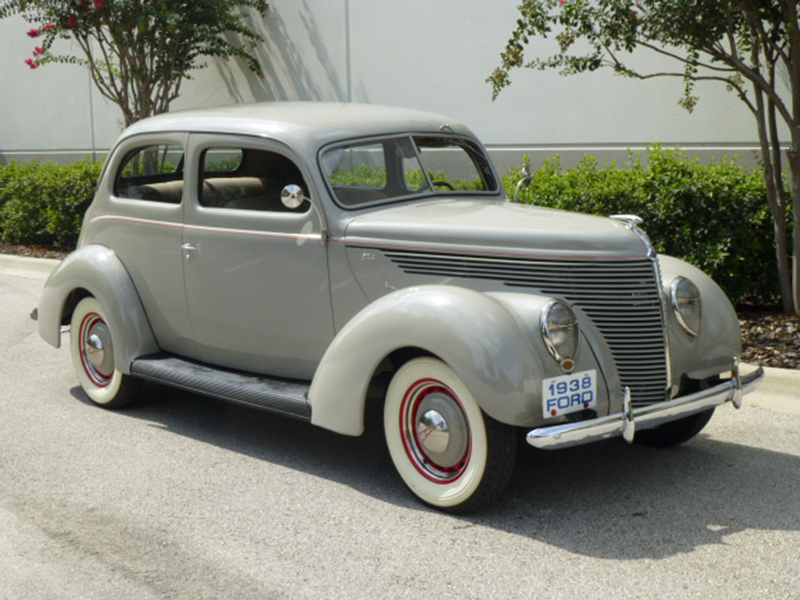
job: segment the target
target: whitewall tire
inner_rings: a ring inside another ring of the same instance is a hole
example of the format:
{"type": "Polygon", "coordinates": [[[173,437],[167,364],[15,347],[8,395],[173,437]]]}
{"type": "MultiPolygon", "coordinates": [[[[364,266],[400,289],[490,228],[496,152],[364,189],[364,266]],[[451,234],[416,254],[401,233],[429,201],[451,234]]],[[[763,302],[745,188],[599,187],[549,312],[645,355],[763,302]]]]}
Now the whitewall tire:
{"type": "Polygon", "coordinates": [[[397,371],[388,388],[384,410],[384,429],[389,452],[401,477],[414,494],[426,503],[449,512],[465,513],[497,498],[510,478],[516,454],[515,428],[497,422],[484,413],[462,381],[449,366],[436,358],[424,357],[410,360],[397,371]]]}
{"type": "Polygon", "coordinates": [[[115,368],[113,346],[107,315],[98,301],[92,297],[86,297],[78,303],[72,314],[70,334],[70,351],[74,367],[81,386],[91,401],[98,405],[108,408],[119,408],[129,403],[137,394],[141,385],[141,381],[124,374],[115,368]]]}

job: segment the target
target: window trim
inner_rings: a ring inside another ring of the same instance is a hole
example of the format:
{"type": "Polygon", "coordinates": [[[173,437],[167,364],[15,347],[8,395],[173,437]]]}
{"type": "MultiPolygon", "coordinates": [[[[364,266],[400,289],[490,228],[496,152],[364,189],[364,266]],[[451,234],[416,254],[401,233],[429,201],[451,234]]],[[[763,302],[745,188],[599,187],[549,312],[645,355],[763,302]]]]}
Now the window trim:
{"type": "Polygon", "coordinates": [[[320,148],[317,154],[318,167],[329,195],[337,207],[350,212],[378,206],[383,206],[408,202],[421,199],[436,199],[444,196],[498,198],[502,196],[502,186],[485,149],[478,141],[471,137],[463,135],[431,132],[408,132],[349,139],[327,144],[320,148]],[[494,190],[454,190],[438,191],[433,188],[420,193],[413,193],[406,195],[366,202],[353,206],[342,203],[337,196],[324,165],[324,154],[334,149],[382,142],[399,139],[410,139],[429,185],[432,185],[415,139],[424,137],[459,140],[474,148],[482,156],[486,159],[486,172],[475,163],[476,172],[483,178],[489,175],[494,186],[494,190]]]}

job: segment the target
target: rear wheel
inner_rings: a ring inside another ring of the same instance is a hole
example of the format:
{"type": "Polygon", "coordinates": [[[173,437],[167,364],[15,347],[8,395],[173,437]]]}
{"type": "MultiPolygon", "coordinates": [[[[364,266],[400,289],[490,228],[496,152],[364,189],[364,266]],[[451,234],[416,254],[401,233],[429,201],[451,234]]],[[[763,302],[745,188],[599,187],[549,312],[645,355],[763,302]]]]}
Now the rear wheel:
{"type": "Polygon", "coordinates": [[[92,402],[106,408],[119,408],[131,402],[140,390],[141,381],[124,374],[117,369],[114,362],[114,346],[106,314],[99,302],[94,297],[86,297],[79,302],[72,313],[70,339],[70,351],[74,368],[83,389],[92,402]]]}
{"type": "Polygon", "coordinates": [[[494,420],[483,412],[459,377],[443,361],[426,357],[412,360],[402,366],[394,376],[388,388],[384,410],[384,427],[387,444],[394,463],[401,477],[414,494],[426,503],[449,512],[464,514],[498,498],[510,478],[516,455],[515,429],[494,420]]]}
{"type": "Polygon", "coordinates": [[[705,411],[674,421],[666,423],[653,429],[637,431],[634,438],[634,442],[646,446],[664,448],[676,446],[692,439],[707,425],[714,413],[714,407],[705,411]]]}

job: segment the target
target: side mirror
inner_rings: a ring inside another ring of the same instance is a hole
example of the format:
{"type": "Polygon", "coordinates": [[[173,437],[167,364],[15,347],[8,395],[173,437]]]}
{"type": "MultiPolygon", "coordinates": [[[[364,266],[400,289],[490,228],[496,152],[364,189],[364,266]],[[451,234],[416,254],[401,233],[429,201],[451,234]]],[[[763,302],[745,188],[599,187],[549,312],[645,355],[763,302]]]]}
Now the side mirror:
{"type": "Polygon", "coordinates": [[[281,200],[284,206],[290,209],[295,209],[301,206],[306,199],[300,186],[294,184],[290,184],[283,188],[281,195],[281,200]]]}
{"type": "Polygon", "coordinates": [[[532,180],[533,176],[528,170],[527,166],[523,166],[521,172],[522,178],[517,185],[515,190],[514,201],[515,203],[518,202],[519,193],[522,186],[528,187],[532,180]]]}

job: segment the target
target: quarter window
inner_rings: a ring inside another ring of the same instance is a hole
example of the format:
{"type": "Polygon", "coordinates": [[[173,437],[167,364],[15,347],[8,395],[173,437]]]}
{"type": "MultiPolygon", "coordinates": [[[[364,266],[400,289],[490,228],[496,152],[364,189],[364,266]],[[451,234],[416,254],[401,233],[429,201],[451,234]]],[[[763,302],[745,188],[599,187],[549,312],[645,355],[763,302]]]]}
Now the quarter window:
{"type": "Polygon", "coordinates": [[[161,144],[145,146],[135,149],[127,155],[116,177],[114,193],[118,197],[129,199],[179,204],[181,202],[183,187],[183,149],[179,146],[161,144]]]}

